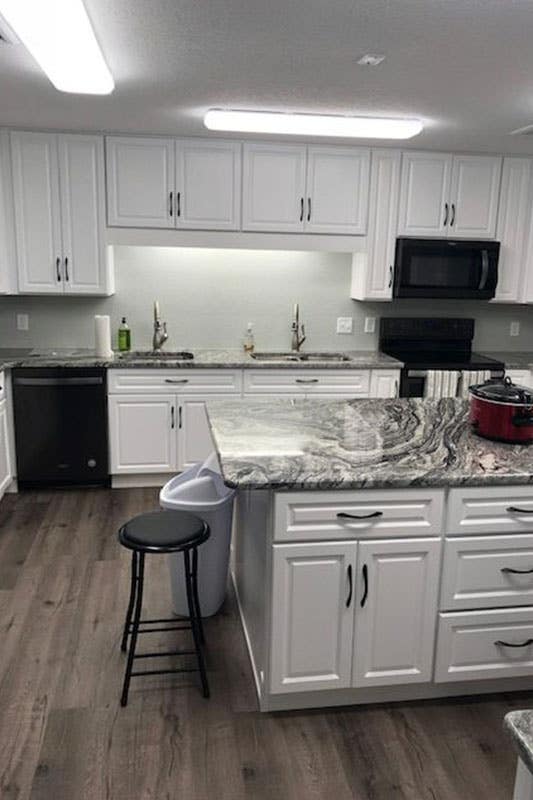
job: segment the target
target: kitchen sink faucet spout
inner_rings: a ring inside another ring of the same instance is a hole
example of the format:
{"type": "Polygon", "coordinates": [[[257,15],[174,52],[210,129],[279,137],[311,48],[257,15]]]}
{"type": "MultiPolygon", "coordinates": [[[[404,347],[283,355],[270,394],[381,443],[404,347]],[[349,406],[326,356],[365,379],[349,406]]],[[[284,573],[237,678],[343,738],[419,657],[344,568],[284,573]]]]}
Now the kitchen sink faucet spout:
{"type": "Polygon", "coordinates": [[[154,352],[161,351],[163,345],[168,338],[167,327],[167,322],[161,322],[160,316],[159,301],[154,301],[154,327],[152,348],[154,352]]]}
{"type": "Polygon", "coordinates": [[[293,322],[291,326],[292,334],[291,350],[295,352],[299,352],[302,345],[306,339],[304,323],[300,325],[299,318],[299,305],[297,302],[294,306],[293,322]]]}

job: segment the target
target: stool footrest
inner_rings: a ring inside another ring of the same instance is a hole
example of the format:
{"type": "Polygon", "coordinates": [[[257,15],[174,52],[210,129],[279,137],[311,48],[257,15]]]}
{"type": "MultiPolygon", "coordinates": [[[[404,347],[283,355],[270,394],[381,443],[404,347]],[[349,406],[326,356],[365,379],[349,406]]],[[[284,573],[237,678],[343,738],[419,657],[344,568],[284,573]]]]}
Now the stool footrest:
{"type": "Polygon", "coordinates": [[[145,658],[152,658],[170,656],[177,656],[192,655],[197,652],[194,650],[179,650],[175,651],[158,652],[148,653],[134,654],[133,659],[145,658]]]}
{"type": "MultiPolygon", "coordinates": [[[[183,626],[161,627],[138,629],[137,633],[142,634],[158,632],[176,631],[185,630],[191,630],[191,625],[187,625],[183,626]]],[[[133,631],[133,623],[131,623],[129,627],[129,632],[133,631]]]]}
{"type": "Polygon", "coordinates": [[[136,672],[131,672],[131,677],[137,676],[148,675],[159,675],[175,673],[184,673],[197,672],[200,670],[197,668],[185,668],[181,669],[155,670],[151,670],[136,672]]]}

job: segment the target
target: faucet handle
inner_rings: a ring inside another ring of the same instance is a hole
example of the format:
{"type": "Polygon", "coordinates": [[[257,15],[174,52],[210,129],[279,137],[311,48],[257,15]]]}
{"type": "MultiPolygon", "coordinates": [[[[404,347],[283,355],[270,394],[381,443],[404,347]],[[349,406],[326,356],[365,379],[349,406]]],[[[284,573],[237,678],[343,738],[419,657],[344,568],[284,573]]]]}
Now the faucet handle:
{"type": "Polygon", "coordinates": [[[305,336],[305,326],[302,322],[301,326],[301,330],[302,336],[306,337],[305,336]]]}

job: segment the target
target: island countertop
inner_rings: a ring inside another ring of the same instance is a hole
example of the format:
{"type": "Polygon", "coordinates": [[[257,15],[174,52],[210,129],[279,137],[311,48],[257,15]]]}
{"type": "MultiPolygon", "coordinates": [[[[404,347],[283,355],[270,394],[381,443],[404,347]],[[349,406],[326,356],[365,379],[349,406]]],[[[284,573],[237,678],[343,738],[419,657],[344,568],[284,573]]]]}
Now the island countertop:
{"type": "Polygon", "coordinates": [[[259,489],[311,490],[408,487],[479,486],[533,483],[533,446],[498,443],[483,439],[472,432],[468,423],[468,402],[456,399],[428,400],[423,399],[359,400],[210,401],[207,405],[208,415],[225,482],[231,487],[259,489]]]}

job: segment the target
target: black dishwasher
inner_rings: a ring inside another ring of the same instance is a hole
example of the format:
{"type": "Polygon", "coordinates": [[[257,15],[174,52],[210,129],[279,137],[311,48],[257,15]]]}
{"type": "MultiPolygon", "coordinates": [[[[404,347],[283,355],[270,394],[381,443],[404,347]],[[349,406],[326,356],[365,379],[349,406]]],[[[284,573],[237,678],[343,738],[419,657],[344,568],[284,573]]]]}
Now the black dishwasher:
{"type": "Polygon", "coordinates": [[[13,368],[13,386],[18,484],[22,488],[45,486],[109,485],[106,370],[101,368],[64,367],[50,368],[13,368]]]}

